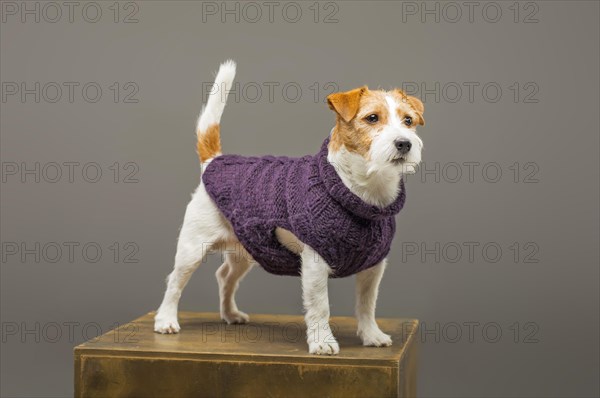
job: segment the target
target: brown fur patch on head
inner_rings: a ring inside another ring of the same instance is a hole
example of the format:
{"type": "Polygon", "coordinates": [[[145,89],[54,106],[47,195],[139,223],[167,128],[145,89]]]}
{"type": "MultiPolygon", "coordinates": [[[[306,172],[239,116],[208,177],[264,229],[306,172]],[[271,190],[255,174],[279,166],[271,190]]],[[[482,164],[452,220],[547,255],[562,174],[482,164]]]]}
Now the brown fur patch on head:
{"type": "Polygon", "coordinates": [[[336,112],[345,122],[349,122],[356,115],[362,95],[367,91],[367,87],[365,86],[345,92],[335,93],[331,94],[327,97],[327,101],[330,108],[336,112]]]}
{"type": "Polygon", "coordinates": [[[396,89],[391,92],[400,106],[399,115],[401,119],[407,116],[411,116],[415,122],[413,126],[420,125],[424,125],[425,121],[423,116],[424,110],[424,106],[421,100],[413,96],[409,96],[403,91],[399,89],[396,89]]]}
{"type": "Polygon", "coordinates": [[[220,130],[219,124],[212,124],[204,131],[198,133],[197,151],[201,162],[204,162],[209,159],[213,158],[221,153],[220,130]]]}
{"type": "Polygon", "coordinates": [[[363,86],[360,97],[356,104],[356,109],[351,119],[347,120],[338,113],[337,122],[331,137],[330,146],[332,150],[337,151],[343,146],[349,151],[357,153],[367,159],[374,133],[382,129],[387,122],[389,117],[385,98],[385,92],[377,90],[372,91],[363,86]],[[372,114],[376,114],[379,119],[377,123],[369,123],[365,118],[372,114]]]}

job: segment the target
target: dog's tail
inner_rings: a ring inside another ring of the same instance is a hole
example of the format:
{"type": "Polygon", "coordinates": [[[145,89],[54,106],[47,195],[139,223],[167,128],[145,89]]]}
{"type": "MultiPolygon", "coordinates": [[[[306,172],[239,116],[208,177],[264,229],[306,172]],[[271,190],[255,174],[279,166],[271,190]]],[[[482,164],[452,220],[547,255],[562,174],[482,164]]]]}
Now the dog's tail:
{"type": "Polygon", "coordinates": [[[220,121],[226,102],[228,94],[231,89],[236,70],[236,63],[232,60],[228,60],[222,64],[216,76],[214,84],[211,90],[206,104],[203,108],[197,122],[197,149],[201,164],[221,154],[220,127],[220,121]]]}

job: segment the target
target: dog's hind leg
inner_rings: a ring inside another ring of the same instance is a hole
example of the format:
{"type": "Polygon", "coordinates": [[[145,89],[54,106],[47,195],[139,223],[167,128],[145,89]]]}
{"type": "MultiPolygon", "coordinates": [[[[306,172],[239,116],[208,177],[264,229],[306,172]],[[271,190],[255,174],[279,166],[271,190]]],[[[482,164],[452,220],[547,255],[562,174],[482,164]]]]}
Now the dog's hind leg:
{"type": "Polygon", "coordinates": [[[235,299],[235,294],[241,280],[251,268],[253,264],[250,260],[249,255],[243,248],[239,242],[232,245],[228,245],[225,255],[225,261],[217,271],[216,276],[219,285],[220,305],[220,312],[221,318],[229,324],[242,323],[248,322],[249,318],[247,314],[238,309],[235,299]]]}
{"type": "Polygon", "coordinates": [[[180,329],[177,318],[178,306],[182,291],[193,273],[204,259],[208,252],[221,246],[226,241],[230,233],[225,222],[215,206],[209,198],[203,185],[201,184],[187,207],[184,221],[180,234],[178,242],[174,268],[167,280],[167,286],[164,297],[155,317],[154,330],[159,333],[177,333],[180,329]]]}

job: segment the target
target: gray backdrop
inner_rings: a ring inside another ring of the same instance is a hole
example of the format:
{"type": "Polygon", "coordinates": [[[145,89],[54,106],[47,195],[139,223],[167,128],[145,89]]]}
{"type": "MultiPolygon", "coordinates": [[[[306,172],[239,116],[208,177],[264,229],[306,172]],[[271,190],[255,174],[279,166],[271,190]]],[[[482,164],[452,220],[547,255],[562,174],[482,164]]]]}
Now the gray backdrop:
{"type": "MultiPolygon", "coordinates": [[[[261,2],[239,3],[168,1],[47,3],[2,1],[1,50],[2,261],[1,266],[2,396],[62,396],[72,394],[72,348],[78,343],[158,307],[175,252],[176,240],[186,204],[200,177],[194,135],[195,121],[219,63],[230,57],[238,61],[237,94],[230,97],[222,123],[223,147],[226,153],[303,155],[316,152],[335,120],[323,101],[328,93],[367,84],[376,88],[404,87],[425,101],[424,167],[407,182],[408,202],[398,218],[398,230],[378,303],[379,317],[414,317],[422,320],[419,396],[598,396],[599,254],[599,3],[594,1],[482,2],[261,2]]],[[[300,279],[272,276],[257,268],[243,281],[239,293],[240,308],[251,313],[301,313],[300,279]]],[[[215,255],[196,272],[182,297],[182,310],[218,311],[215,271],[220,259],[215,255]]],[[[329,284],[333,315],[353,315],[353,277],[329,284]]]]}

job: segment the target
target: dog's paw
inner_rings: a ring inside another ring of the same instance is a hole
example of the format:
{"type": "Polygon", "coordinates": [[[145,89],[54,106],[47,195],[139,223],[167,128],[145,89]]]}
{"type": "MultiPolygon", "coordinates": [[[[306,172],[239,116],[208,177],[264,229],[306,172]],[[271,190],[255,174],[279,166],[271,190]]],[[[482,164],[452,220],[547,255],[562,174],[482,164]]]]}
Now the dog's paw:
{"type": "Polygon", "coordinates": [[[392,340],[390,335],[383,333],[380,329],[371,329],[367,331],[359,331],[358,334],[361,338],[364,346],[385,347],[392,345],[392,340]]]}
{"type": "Polygon", "coordinates": [[[339,354],[339,345],[336,340],[328,342],[313,342],[309,343],[309,353],[319,355],[335,355],[339,354]]]}
{"type": "Polygon", "coordinates": [[[167,320],[159,319],[155,319],[154,330],[155,332],[163,334],[174,334],[178,333],[181,329],[176,319],[167,320]]]}
{"type": "Polygon", "coordinates": [[[223,320],[229,324],[244,324],[248,322],[249,318],[248,314],[238,310],[239,311],[233,311],[225,313],[221,313],[221,317],[223,320]]]}

